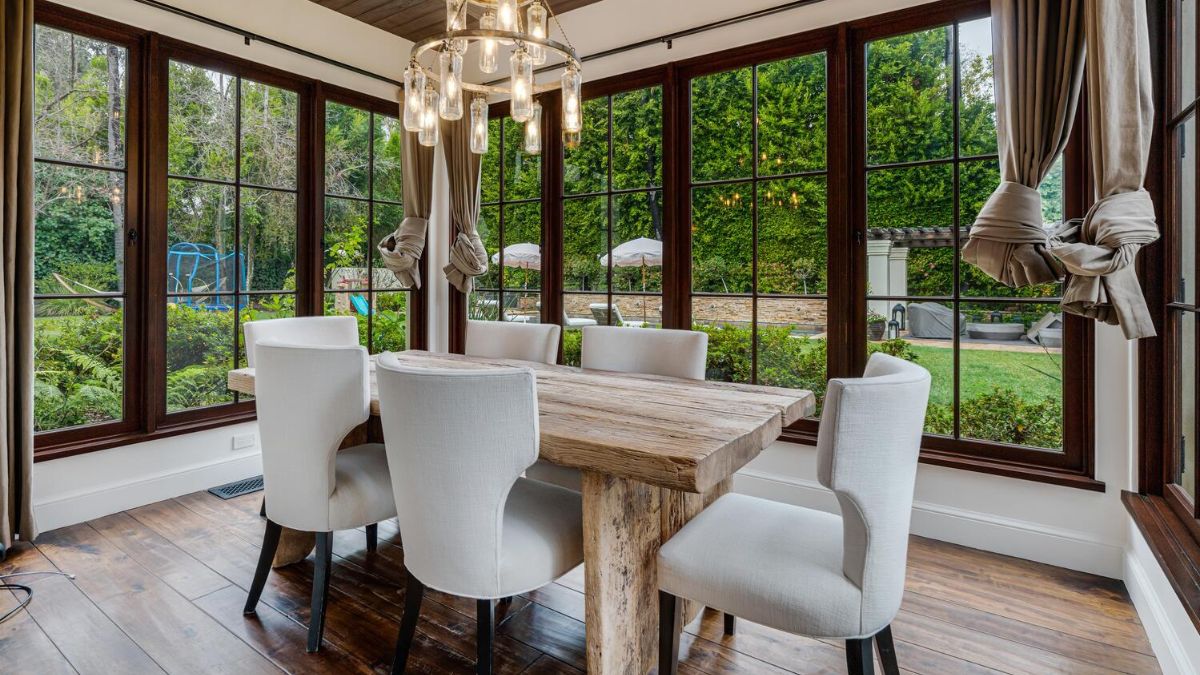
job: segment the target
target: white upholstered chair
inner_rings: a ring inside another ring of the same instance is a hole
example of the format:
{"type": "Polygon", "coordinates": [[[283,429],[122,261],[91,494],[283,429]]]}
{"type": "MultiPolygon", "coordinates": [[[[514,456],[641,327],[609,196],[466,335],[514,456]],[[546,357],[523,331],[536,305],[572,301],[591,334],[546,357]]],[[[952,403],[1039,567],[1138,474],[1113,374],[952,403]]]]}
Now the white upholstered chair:
{"type": "Polygon", "coordinates": [[[561,327],[553,324],[519,323],[469,320],[467,325],[465,354],[479,357],[514,359],[552,364],[557,361],[561,327]]]}
{"type": "Polygon", "coordinates": [[[659,329],[637,330],[615,326],[588,326],[583,328],[581,363],[582,368],[668,376],[702,381],[705,377],[708,335],[699,331],[659,329]]]}
{"type": "Polygon", "coordinates": [[[321,643],[332,558],[332,532],[374,524],[397,515],[384,445],[371,443],[338,450],[348,432],[369,419],[370,387],[367,350],[360,346],[296,346],[270,340],[257,343],[255,383],[257,415],[261,440],[267,524],[260,557],[244,611],[254,613],[274,558],[282,527],[316,533],[315,567],[307,651],[317,651],[321,643]]]}
{"type": "Polygon", "coordinates": [[[538,456],[539,425],[535,375],[524,368],[469,369],[431,369],[406,367],[388,353],[376,364],[380,405],[408,577],[405,605],[392,672],[403,672],[414,633],[425,587],[477,600],[478,658],[477,673],[491,673],[495,600],[543,587],[580,564],[583,558],[582,505],[579,493],[520,477],[538,456]]]}
{"type": "Polygon", "coordinates": [[[251,321],[243,324],[248,367],[256,367],[255,348],[258,343],[265,340],[279,340],[294,345],[359,345],[358,320],[351,316],[313,316],[251,321]]]}
{"type": "Polygon", "coordinates": [[[676,674],[682,597],[781,630],[814,637],[845,639],[849,671],[855,675],[873,672],[872,642],[877,643],[886,674],[899,673],[889,625],[899,610],[904,589],[910,518],[919,450],[930,383],[930,373],[915,364],[879,353],[872,355],[862,379],[834,379],[829,381],[818,439],[818,477],[822,485],[834,492],[840,505],[841,516],[737,494],[724,495],[686,525],[662,547],[659,557],[660,611],[660,675],[676,674]]]}

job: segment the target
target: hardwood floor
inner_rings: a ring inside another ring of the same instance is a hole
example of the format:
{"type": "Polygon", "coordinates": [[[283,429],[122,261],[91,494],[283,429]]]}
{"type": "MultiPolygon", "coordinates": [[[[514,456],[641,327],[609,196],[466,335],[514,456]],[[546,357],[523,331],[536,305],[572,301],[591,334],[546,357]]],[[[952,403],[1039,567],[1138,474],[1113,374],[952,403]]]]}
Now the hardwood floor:
{"type": "MultiPolygon", "coordinates": [[[[36,591],[29,610],[0,625],[0,672],[4,673],[289,672],[386,673],[403,607],[403,557],[395,522],[380,524],[380,551],[368,555],[362,530],[336,533],[335,561],[323,650],[310,656],[304,650],[312,567],[311,560],[271,573],[255,618],[241,613],[258,554],[264,522],[258,515],[261,492],[224,502],[206,493],[197,493],[43,534],[34,545],[19,545],[0,567],[0,573],[59,569],[78,575],[74,582],[58,575],[23,578],[36,591]]],[[[905,673],[1154,673],[1160,671],[1122,582],[913,537],[904,607],[892,626],[901,668],[905,673]]],[[[559,582],[498,607],[496,667],[502,673],[554,674],[577,673],[585,667],[583,576],[581,568],[559,582]]],[[[737,636],[724,637],[720,616],[708,611],[681,638],[681,673],[843,673],[846,658],[839,642],[798,637],[739,620],[737,636]]],[[[472,672],[474,655],[474,602],[428,591],[409,664],[411,672],[472,672]]],[[[17,596],[0,591],[0,615],[16,605],[17,596]]]]}

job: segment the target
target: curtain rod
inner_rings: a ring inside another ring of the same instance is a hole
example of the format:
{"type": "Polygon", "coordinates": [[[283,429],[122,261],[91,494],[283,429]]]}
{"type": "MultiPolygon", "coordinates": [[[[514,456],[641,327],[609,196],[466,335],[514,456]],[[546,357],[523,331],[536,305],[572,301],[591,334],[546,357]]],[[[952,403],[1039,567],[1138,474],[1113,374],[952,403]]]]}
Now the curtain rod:
{"type": "MultiPolygon", "coordinates": [[[[158,0],[133,0],[136,2],[241,36],[247,45],[255,41],[332,66],[399,87],[403,86],[401,81],[294,46],[158,0]]],[[[593,61],[626,52],[665,43],[669,50],[675,40],[769,16],[825,1],[821,0],[793,0],[783,4],[754,11],[609,49],[581,57],[580,62],[593,61]]],[[[550,71],[561,65],[539,69],[539,72],[550,71]]]]}

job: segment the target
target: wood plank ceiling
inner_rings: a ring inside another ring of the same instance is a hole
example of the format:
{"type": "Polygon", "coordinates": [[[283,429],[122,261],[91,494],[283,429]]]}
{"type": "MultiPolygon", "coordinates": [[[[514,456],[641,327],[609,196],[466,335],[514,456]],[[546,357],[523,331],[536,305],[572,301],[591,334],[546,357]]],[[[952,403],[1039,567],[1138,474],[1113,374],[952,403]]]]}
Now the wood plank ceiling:
{"type": "MultiPolygon", "coordinates": [[[[318,4],[402,37],[415,41],[437,34],[444,29],[446,9],[444,0],[309,0],[318,4]]],[[[559,14],[594,3],[600,0],[547,0],[554,13],[559,14]]],[[[479,16],[478,8],[470,7],[472,16],[479,16]]],[[[468,23],[471,28],[477,27],[477,21],[473,20],[468,23]]]]}

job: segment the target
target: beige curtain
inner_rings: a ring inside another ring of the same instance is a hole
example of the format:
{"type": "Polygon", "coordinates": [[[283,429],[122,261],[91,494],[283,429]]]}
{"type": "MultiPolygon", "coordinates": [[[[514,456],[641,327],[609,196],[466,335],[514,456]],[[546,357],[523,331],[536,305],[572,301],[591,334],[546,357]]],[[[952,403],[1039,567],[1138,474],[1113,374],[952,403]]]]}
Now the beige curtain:
{"type": "Polygon", "coordinates": [[[10,548],[14,539],[32,540],[36,535],[31,505],[33,449],[33,284],[34,193],[32,136],[33,132],[33,0],[5,0],[0,20],[0,65],[3,99],[0,109],[0,201],[2,205],[0,239],[0,340],[4,343],[0,356],[0,474],[0,544],[10,548]]]}
{"type": "Polygon", "coordinates": [[[1067,144],[1083,81],[1084,51],[1083,0],[992,0],[994,74],[996,87],[998,148],[1001,162],[1001,183],[978,214],[962,257],[1005,285],[1016,288],[1060,280],[1063,275],[1062,267],[1049,252],[1049,234],[1043,228],[1042,201],[1037,188],[1067,144]]]}
{"type": "Polygon", "coordinates": [[[403,141],[403,198],[404,218],[395,231],[379,242],[378,247],[384,265],[392,271],[402,288],[421,288],[421,282],[419,262],[425,245],[428,222],[431,213],[434,148],[420,145],[417,133],[406,132],[403,141]]]}
{"type": "Polygon", "coordinates": [[[1156,335],[1134,268],[1135,258],[1141,247],[1158,239],[1152,200],[1143,185],[1153,132],[1154,114],[1149,42],[1145,2],[1138,0],[1086,0],[1085,24],[1088,37],[1087,76],[1089,128],[1093,175],[1097,201],[1081,224],[1059,234],[1051,249],[1070,273],[1063,301],[1063,310],[1112,324],[1120,324],[1128,340],[1156,335]]]}
{"type": "Polygon", "coordinates": [[[450,284],[463,293],[470,293],[473,288],[473,279],[487,272],[488,260],[486,250],[477,231],[477,225],[480,213],[480,179],[481,157],[470,151],[470,120],[465,116],[457,121],[441,121],[440,132],[447,164],[449,180],[450,222],[454,238],[449,254],[449,264],[442,268],[450,284]]]}

